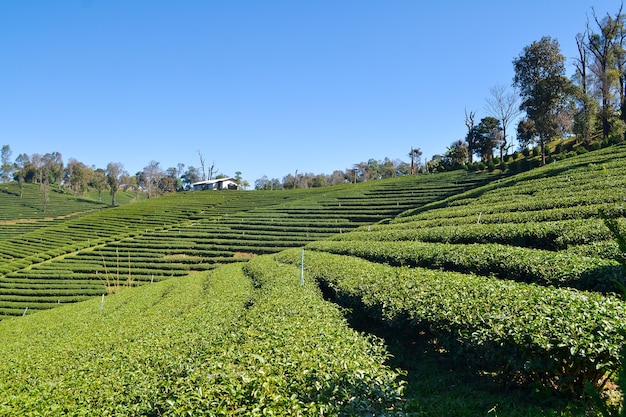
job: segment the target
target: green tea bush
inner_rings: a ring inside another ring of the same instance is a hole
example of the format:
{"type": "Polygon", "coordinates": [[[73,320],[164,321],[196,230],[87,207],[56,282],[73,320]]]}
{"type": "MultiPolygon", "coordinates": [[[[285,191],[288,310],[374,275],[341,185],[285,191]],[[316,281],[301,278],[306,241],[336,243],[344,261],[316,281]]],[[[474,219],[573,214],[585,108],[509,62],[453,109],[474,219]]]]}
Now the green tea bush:
{"type": "Polygon", "coordinates": [[[326,414],[353,415],[373,415],[390,413],[400,408],[402,387],[397,374],[383,364],[387,355],[380,340],[365,338],[349,328],[340,312],[323,301],[321,294],[311,281],[302,286],[298,285],[298,269],[290,266],[280,265],[266,257],[256,258],[243,266],[245,272],[252,277],[254,284],[263,295],[254,305],[248,326],[257,330],[261,333],[249,341],[259,348],[273,352],[271,361],[264,365],[269,375],[278,364],[290,364],[280,372],[289,384],[283,386],[286,395],[297,396],[305,403],[326,405],[318,410],[326,414]]]}
{"type": "Polygon", "coordinates": [[[211,273],[126,290],[105,298],[103,305],[100,298],[47,312],[0,322],[0,336],[5,341],[0,348],[0,416],[29,415],[63,416],[144,415],[178,416],[187,415],[392,415],[401,411],[403,386],[398,373],[383,365],[387,354],[380,341],[361,335],[348,327],[340,311],[325,301],[313,283],[298,284],[296,267],[280,265],[270,259],[258,258],[247,264],[244,275],[241,264],[220,268],[211,273]]]}
{"type": "Polygon", "coordinates": [[[612,292],[619,290],[618,285],[626,283],[624,271],[616,261],[578,256],[568,252],[558,252],[539,250],[496,244],[475,244],[469,245],[414,242],[379,242],[375,244],[365,241],[320,241],[309,244],[307,248],[326,252],[356,256],[377,262],[403,266],[416,266],[433,269],[440,269],[491,276],[523,282],[535,283],[547,286],[569,287],[585,290],[612,292]]]}
{"type": "MultiPolygon", "coordinates": [[[[536,382],[578,395],[582,394],[587,383],[600,389],[620,366],[619,351],[625,340],[623,331],[626,321],[626,306],[620,298],[568,289],[557,289],[490,278],[416,268],[396,267],[374,263],[359,258],[308,251],[305,257],[305,265],[308,276],[320,281],[332,291],[337,299],[349,306],[365,310],[373,318],[391,326],[404,327],[409,326],[417,331],[425,327],[436,335],[445,347],[458,353],[463,360],[488,367],[489,371],[500,373],[503,377],[524,382],[536,382]]],[[[299,263],[299,252],[294,250],[281,252],[276,258],[282,262],[299,263]]]]}
{"type": "Polygon", "coordinates": [[[610,239],[610,232],[604,225],[600,219],[581,219],[575,220],[514,223],[502,223],[460,224],[453,226],[439,226],[423,227],[422,222],[409,222],[392,225],[373,226],[346,234],[331,237],[330,240],[397,241],[418,241],[462,244],[477,243],[493,243],[539,249],[554,250],[563,250],[571,246],[591,244],[610,239]]]}

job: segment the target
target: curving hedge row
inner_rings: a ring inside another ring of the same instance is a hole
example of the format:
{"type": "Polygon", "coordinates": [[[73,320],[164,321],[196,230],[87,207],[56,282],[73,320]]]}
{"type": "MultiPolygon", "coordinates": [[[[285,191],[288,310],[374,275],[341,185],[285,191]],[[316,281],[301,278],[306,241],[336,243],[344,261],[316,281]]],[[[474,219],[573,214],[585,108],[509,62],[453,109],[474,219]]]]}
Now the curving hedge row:
{"type": "MultiPolygon", "coordinates": [[[[330,289],[339,302],[366,310],[372,318],[393,326],[404,327],[409,326],[416,331],[424,327],[436,334],[444,347],[461,346],[463,359],[489,365],[489,370],[496,371],[509,378],[538,381],[561,390],[582,393],[587,382],[599,387],[606,383],[609,376],[620,367],[619,350],[625,341],[626,319],[626,305],[620,298],[562,288],[558,289],[491,278],[416,268],[396,267],[370,262],[360,258],[309,251],[305,256],[305,267],[308,278],[317,280],[330,289]]],[[[300,251],[291,250],[275,255],[278,261],[294,264],[300,263],[300,251]]]]}
{"type": "Polygon", "coordinates": [[[130,290],[106,298],[103,304],[97,299],[38,315],[0,322],[0,333],[5,341],[0,348],[0,415],[74,415],[91,416],[114,415],[388,415],[401,414],[403,386],[398,374],[382,364],[388,356],[382,344],[350,329],[339,310],[324,301],[315,285],[300,286],[292,277],[297,268],[278,265],[270,259],[258,259],[247,265],[244,275],[241,265],[226,266],[212,273],[185,279],[180,284],[170,281],[130,290]]]}
{"type": "Polygon", "coordinates": [[[392,241],[417,241],[461,244],[478,243],[491,243],[557,251],[565,249],[571,246],[588,244],[612,239],[611,233],[599,218],[561,221],[511,223],[463,224],[452,226],[441,226],[425,227],[419,222],[410,222],[380,226],[376,225],[343,235],[329,238],[335,240],[392,241]]]}
{"type": "Polygon", "coordinates": [[[626,284],[626,273],[621,265],[615,261],[598,258],[583,257],[566,252],[556,252],[496,244],[454,244],[411,242],[379,242],[373,243],[365,241],[320,241],[309,244],[307,248],[326,252],[356,256],[377,262],[405,266],[417,266],[432,269],[441,269],[489,276],[493,275],[500,278],[549,286],[565,287],[604,292],[620,292],[620,285],[626,284]]]}
{"type": "MultiPolygon", "coordinates": [[[[169,277],[212,269],[221,264],[240,262],[254,255],[274,253],[287,248],[302,246],[312,241],[391,217],[410,207],[450,195],[462,188],[474,186],[492,176],[474,175],[466,177],[464,173],[456,172],[430,178],[419,176],[388,181],[374,181],[357,185],[347,184],[334,188],[269,192],[192,192],[175,194],[121,206],[48,224],[46,228],[38,228],[0,240],[0,273],[11,279],[34,281],[37,289],[44,282],[90,281],[107,285],[119,279],[140,283],[152,280],[152,276],[169,277]]],[[[3,299],[3,291],[0,285],[0,307],[3,299]]]]}

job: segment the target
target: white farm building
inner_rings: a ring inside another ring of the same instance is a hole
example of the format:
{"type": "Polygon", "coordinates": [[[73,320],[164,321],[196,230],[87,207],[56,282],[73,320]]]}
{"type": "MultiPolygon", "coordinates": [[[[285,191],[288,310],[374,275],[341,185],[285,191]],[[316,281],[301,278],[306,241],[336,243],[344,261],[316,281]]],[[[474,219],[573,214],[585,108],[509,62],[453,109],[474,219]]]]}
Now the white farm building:
{"type": "Polygon", "coordinates": [[[240,188],[233,177],[227,177],[225,178],[215,179],[196,182],[191,184],[192,190],[236,190],[240,188]]]}

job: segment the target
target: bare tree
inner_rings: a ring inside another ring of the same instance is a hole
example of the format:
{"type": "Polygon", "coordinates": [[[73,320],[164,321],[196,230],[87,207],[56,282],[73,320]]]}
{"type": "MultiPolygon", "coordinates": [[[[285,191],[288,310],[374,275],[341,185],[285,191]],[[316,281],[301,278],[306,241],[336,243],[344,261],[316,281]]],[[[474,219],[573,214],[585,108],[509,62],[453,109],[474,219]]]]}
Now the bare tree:
{"type": "Polygon", "coordinates": [[[209,172],[208,179],[211,180],[213,179],[213,175],[219,170],[215,167],[215,161],[213,161],[211,166],[209,168],[209,172]]]}
{"type": "Polygon", "coordinates": [[[578,142],[581,138],[586,142],[591,139],[597,114],[597,105],[594,99],[590,95],[590,90],[591,82],[589,68],[590,62],[589,51],[586,44],[586,40],[588,36],[588,30],[583,33],[579,33],[575,38],[578,52],[578,57],[574,59],[575,73],[573,79],[578,83],[580,88],[575,91],[575,98],[578,103],[579,109],[575,116],[574,130],[578,142]]]}
{"type": "MultiPolygon", "coordinates": [[[[594,20],[600,32],[595,34],[589,27],[589,23],[587,23],[587,42],[586,46],[593,58],[592,64],[588,67],[593,75],[601,97],[601,117],[603,138],[607,138],[611,130],[611,121],[615,108],[613,97],[614,86],[619,82],[619,75],[616,70],[616,58],[618,47],[619,36],[622,17],[622,6],[615,17],[608,14],[604,19],[600,19],[592,8],[594,20]]],[[[618,101],[621,102],[621,96],[618,101]]]]}
{"type": "Polygon", "coordinates": [[[49,181],[48,176],[45,176],[45,177],[40,187],[43,197],[43,210],[44,214],[47,210],[47,208],[49,201],[49,181]]]}
{"type": "Polygon", "coordinates": [[[150,200],[154,195],[155,189],[157,189],[159,183],[163,175],[162,170],[159,165],[159,162],[152,160],[148,166],[144,167],[143,171],[145,178],[147,195],[150,200]]]}
{"type": "Polygon", "coordinates": [[[468,129],[468,133],[466,138],[468,154],[468,160],[470,164],[473,163],[473,155],[475,151],[475,119],[476,111],[470,111],[468,115],[467,109],[465,109],[465,124],[468,129]]]}
{"type": "Polygon", "coordinates": [[[588,54],[588,50],[585,43],[585,40],[587,36],[587,30],[582,34],[578,33],[575,39],[577,46],[578,54],[579,54],[578,58],[574,59],[574,65],[576,72],[576,77],[579,81],[583,92],[586,96],[588,93],[588,69],[589,65],[588,54]]]}
{"type": "Polygon", "coordinates": [[[202,181],[205,181],[206,179],[205,160],[203,155],[198,149],[198,152],[200,160],[202,175],[202,181]]]}
{"type": "Polygon", "coordinates": [[[494,117],[500,121],[502,129],[500,147],[500,159],[502,160],[505,152],[510,146],[507,141],[507,128],[521,113],[519,106],[519,97],[515,89],[509,92],[505,86],[498,84],[490,88],[491,97],[486,99],[486,108],[494,117]]]}

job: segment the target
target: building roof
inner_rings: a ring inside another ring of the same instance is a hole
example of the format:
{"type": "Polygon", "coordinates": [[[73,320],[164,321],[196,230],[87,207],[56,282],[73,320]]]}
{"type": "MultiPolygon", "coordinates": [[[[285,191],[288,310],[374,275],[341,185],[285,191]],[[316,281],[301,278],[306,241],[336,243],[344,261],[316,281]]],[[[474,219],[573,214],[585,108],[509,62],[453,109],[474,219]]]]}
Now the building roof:
{"type": "Polygon", "coordinates": [[[222,178],[210,180],[199,181],[191,184],[192,187],[200,185],[205,185],[216,184],[220,182],[230,181],[235,182],[235,178],[231,177],[224,177],[226,178],[222,178]]]}

